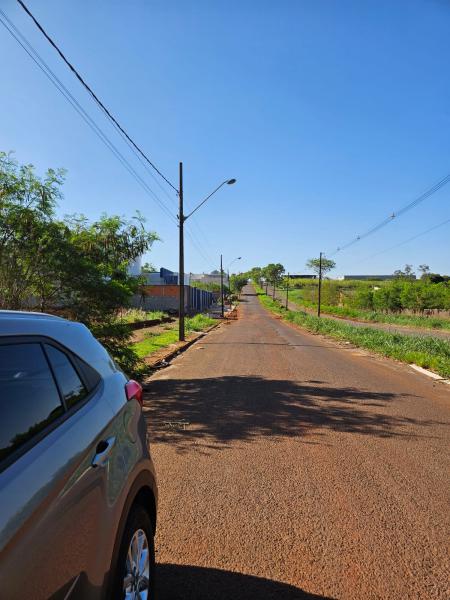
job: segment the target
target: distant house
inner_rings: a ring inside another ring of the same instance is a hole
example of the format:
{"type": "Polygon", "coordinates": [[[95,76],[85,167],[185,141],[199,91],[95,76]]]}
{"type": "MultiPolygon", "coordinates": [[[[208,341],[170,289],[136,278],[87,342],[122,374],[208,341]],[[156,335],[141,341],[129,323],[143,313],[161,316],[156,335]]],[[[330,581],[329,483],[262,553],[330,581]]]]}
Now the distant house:
{"type": "MultiPolygon", "coordinates": [[[[396,275],[344,275],[343,278],[345,280],[367,280],[378,281],[391,280],[396,279],[396,275]]],[[[412,279],[416,279],[416,275],[410,275],[409,278],[412,279]]]]}
{"type": "MultiPolygon", "coordinates": [[[[200,274],[190,273],[190,282],[199,282],[207,284],[210,283],[216,283],[220,285],[221,280],[220,271],[216,270],[208,274],[200,274]]],[[[224,273],[224,279],[226,276],[224,273]]]]}
{"type": "MultiPolygon", "coordinates": [[[[151,272],[142,274],[146,279],[147,285],[178,285],[178,273],[162,267],[159,271],[151,272]]],[[[189,274],[185,274],[184,279],[185,285],[189,285],[189,274]]]]}
{"type": "MultiPolygon", "coordinates": [[[[160,310],[172,313],[177,313],[179,309],[179,296],[178,273],[170,271],[169,269],[161,268],[159,272],[142,273],[146,280],[145,284],[141,288],[141,293],[134,296],[132,302],[134,306],[146,310],[160,310]]],[[[191,313],[200,312],[210,307],[214,300],[213,296],[211,292],[189,286],[189,275],[185,275],[184,299],[185,309],[186,313],[191,313]]]]}
{"type": "Polygon", "coordinates": [[[318,278],[318,275],[314,274],[289,274],[289,278],[292,279],[314,279],[318,278]]]}

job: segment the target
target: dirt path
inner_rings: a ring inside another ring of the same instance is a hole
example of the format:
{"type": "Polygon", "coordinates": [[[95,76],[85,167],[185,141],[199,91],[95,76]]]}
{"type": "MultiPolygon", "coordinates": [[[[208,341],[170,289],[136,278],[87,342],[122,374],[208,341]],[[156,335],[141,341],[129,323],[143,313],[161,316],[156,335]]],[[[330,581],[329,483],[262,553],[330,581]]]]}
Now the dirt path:
{"type": "Polygon", "coordinates": [[[254,295],[244,295],[240,319],[216,329],[152,378],[145,398],[153,453],[159,477],[160,501],[157,549],[160,600],[282,600],[314,598],[371,599],[447,599],[449,594],[448,441],[450,389],[402,365],[345,348],[295,329],[266,313],[254,295]],[[188,420],[187,428],[169,429],[164,422],[188,420]]]}

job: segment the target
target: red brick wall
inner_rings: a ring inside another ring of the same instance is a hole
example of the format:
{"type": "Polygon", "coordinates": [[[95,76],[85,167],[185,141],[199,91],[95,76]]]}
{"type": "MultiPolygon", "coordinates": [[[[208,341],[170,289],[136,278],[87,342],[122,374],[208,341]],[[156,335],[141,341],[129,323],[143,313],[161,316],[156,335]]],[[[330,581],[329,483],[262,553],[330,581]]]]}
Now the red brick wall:
{"type": "Polygon", "coordinates": [[[177,297],[179,296],[179,290],[178,285],[147,285],[143,286],[144,294],[150,296],[154,296],[158,297],[162,296],[177,297]]]}

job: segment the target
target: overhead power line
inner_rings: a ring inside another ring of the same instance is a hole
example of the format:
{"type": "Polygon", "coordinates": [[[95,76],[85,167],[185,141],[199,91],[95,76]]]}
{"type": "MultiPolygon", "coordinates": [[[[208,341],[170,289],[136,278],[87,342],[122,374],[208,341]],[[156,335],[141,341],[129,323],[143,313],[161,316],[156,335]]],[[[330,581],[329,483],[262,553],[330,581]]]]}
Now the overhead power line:
{"type": "Polygon", "coordinates": [[[170,181],[156,166],[136,143],[99,98],[73,65],[67,58],[55,42],[44,29],[22,0],[16,0],[33,21],[37,27],[61,58],[92,97],[97,104],[112,122],[113,124],[139,154],[171,188],[178,193],[178,190],[170,181]]]}
{"type": "Polygon", "coordinates": [[[449,223],[450,223],[450,219],[448,219],[423,231],[401,242],[390,247],[380,251],[362,260],[364,261],[369,260],[381,254],[388,252],[401,246],[409,243],[414,240],[435,230],[449,223]]]}
{"type": "Polygon", "coordinates": [[[450,174],[448,174],[430,188],[407,205],[394,212],[388,217],[387,217],[377,224],[362,234],[357,236],[347,243],[338,247],[336,250],[326,256],[333,256],[339,252],[346,249],[363,239],[371,235],[385,226],[392,221],[418,205],[419,204],[435,193],[445,185],[450,182],[450,174]]]}
{"type": "MultiPolygon", "coordinates": [[[[96,135],[105,145],[119,161],[122,165],[145,191],[148,195],[149,194],[162,210],[174,223],[178,223],[175,215],[170,211],[166,205],[150,187],[125,157],[86,111],[78,101],[52,70],[32,45],[2,10],[0,8],[0,22],[61,94],[81,117],[96,135]]],[[[196,239],[192,232],[186,231],[194,248],[201,258],[213,269],[212,262],[210,255],[206,254],[199,239],[196,239]]],[[[147,170],[170,201],[175,201],[160,184],[151,171],[147,168],[147,170]]],[[[141,157],[135,153],[140,160],[141,164],[143,164],[141,157]]]]}
{"type": "MultiPolygon", "coordinates": [[[[5,22],[1,21],[5,27],[66,99],[80,115],[96,134],[130,173],[155,200],[164,211],[173,221],[177,222],[175,216],[135,170],[132,166],[114,145],[111,141],[84,109],[37,52],[1,9],[0,12],[8,23],[9,28],[5,22]],[[22,43],[18,38],[22,38],[22,43]]],[[[148,165],[178,194],[178,190],[163,174],[136,143],[107,108],[50,36],[34,16],[22,0],[18,0],[19,4],[33,21],[38,29],[51,45],[108,118],[135,155],[170,201],[174,200],[156,178],[148,165]]],[[[211,266],[211,257],[205,253],[200,242],[192,232],[187,232],[195,249],[204,260],[211,266]]],[[[197,223],[198,230],[204,235],[197,223]]]]}
{"type": "Polygon", "coordinates": [[[175,216],[149,186],[112,142],[59,79],[56,75],[24,36],[0,8],[0,21],[5,28],[24,50],[33,61],[77,112],[94,132],[142,187],[156,202],[169,218],[176,223],[177,221],[175,216]]]}

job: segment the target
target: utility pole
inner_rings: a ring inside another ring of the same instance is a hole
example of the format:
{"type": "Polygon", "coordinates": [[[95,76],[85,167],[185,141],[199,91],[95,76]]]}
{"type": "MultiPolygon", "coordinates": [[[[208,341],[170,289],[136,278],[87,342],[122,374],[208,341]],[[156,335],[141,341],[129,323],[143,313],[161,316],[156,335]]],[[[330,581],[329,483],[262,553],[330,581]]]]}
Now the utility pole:
{"type": "Polygon", "coordinates": [[[290,275],[288,272],[288,276],[286,288],[286,310],[288,310],[289,294],[289,287],[290,275]]]}
{"type": "Polygon", "coordinates": [[[178,278],[179,290],[179,341],[185,341],[185,322],[184,299],[184,224],[185,218],[183,210],[183,165],[181,161],[179,164],[179,216],[178,214],[179,222],[179,274],[178,278]]]}
{"type": "Polygon", "coordinates": [[[322,252],[320,252],[319,265],[319,277],[318,298],[318,309],[317,316],[320,317],[321,315],[321,293],[322,273],[322,252]]]}
{"type": "MultiPolygon", "coordinates": [[[[184,223],[189,218],[215,194],[220,189],[226,184],[231,185],[235,183],[236,179],[229,179],[224,181],[196,206],[192,211],[185,215],[183,205],[183,165],[181,161],[179,164],[179,212],[178,216],[179,222],[179,273],[178,277],[179,293],[179,341],[185,341],[185,315],[184,294],[185,290],[184,281],[184,223]]],[[[222,258],[221,256],[222,302],[222,316],[224,311],[223,304],[223,281],[222,258]]],[[[189,292],[189,305],[191,300],[191,295],[189,292]]]]}
{"type": "Polygon", "coordinates": [[[223,319],[224,317],[224,297],[223,278],[223,268],[222,259],[222,255],[221,253],[220,260],[220,274],[221,278],[220,282],[221,300],[221,315],[223,319]]]}
{"type": "Polygon", "coordinates": [[[273,290],[272,299],[275,300],[275,279],[273,282],[273,290]]]}

